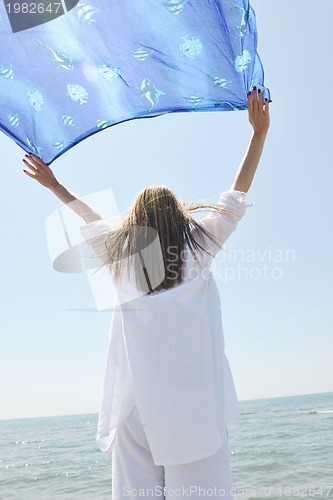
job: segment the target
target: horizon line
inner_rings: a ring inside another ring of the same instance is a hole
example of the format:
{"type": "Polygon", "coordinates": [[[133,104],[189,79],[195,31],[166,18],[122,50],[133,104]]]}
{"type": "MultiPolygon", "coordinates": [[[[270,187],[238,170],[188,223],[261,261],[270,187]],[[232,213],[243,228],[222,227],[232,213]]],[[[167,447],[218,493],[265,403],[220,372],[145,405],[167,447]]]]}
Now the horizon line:
{"type": "MultiPolygon", "coordinates": [[[[85,413],[70,414],[50,415],[37,416],[23,417],[4,418],[0,417],[0,422],[12,420],[23,420],[43,418],[49,418],[70,417],[74,417],[87,415],[87,416],[91,415],[98,416],[98,410],[97,412],[85,413]]],[[[313,393],[307,394],[309,393],[298,394],[286,396],[274,396],[262,398],[245,399],[239,400],[239,403],[254,401],[264,401],[270,399],[284,399],[305,396],[312,396],[324,394],[333,394],[333,391],[324,391],[326,392],[313,393]]]]}

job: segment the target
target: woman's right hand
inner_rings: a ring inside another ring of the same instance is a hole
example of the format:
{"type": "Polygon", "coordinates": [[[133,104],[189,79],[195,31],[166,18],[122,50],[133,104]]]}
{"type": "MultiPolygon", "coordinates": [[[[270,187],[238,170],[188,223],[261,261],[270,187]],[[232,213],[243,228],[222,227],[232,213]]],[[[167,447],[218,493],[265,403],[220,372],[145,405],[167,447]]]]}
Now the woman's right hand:
{"type": "Polygon", "coordinates": [[[261,90],[254,87],[252,92],[249,92],[248,97],[248,115],[249,121],[253,128],[255,133],[265,135],[267,134],[270,125],[269,104],[268,98],[263,102],[261,90]]]}
{"type": "Polygon", "coordinates": [[[26,170],[22,170],[26,173],[25,174],[32,178],[36,180],[42,185],[46,187],[51,189],[55,187],[59,184],[50,167],[45,164],[41,159],[32,153],[25,155],[31,163],[29,163],[25,158],[23,161],[31,171],[31,173],[26,170]]]}

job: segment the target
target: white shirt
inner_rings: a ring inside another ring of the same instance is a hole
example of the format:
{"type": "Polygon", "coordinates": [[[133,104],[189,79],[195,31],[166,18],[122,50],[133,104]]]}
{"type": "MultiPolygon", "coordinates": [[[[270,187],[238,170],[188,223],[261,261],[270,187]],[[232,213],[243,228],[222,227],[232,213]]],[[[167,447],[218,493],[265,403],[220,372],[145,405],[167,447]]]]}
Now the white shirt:
{"type": "MultiPolygon", "coordinates": [[[[156,465],[175,465],[195,461],[215,454],[221,445],[219,426],[239,419],[240,415],[237,397],[228,361],[224,351],[224,340],[219,292],[211,270],[213,256],[197,254],[200,262],[196,262],[186,245],[186,264],[184,281],[173,288],[140,296],[133,277],[116,285],[117,297],[111,324],[109,346],[99,417],[96,443],[101,450],[110,456],[117,427],[129,414],[136,404],[150,447],[156,465]]],[[[221,194],[218,203],[224,206],[224,214],[211,210],[200,222],[222,245],[234,230],[250,204],[245,201],[246,193],[231,190],[221,194]]],[[[81,227],[83,238],[93,245],[94,251],[99,254],[104,243],[103,234],[111,229],[103,219],[81,227]]],[[[206,239],[205,248],[215,256],[220,248],[210,240],[206,239]]]]}

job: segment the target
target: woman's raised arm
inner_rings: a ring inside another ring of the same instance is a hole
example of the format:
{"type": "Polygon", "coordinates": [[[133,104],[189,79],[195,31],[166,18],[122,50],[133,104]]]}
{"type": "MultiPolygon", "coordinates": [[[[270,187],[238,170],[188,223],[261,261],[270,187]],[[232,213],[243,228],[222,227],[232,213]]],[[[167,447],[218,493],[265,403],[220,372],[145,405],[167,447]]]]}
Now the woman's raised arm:
{"type": "Polygon", "coordinates": [[[87,204],[76,194],[70,191],[57,180],[50,167],[45,164],[41,159],[32,153],[29,155],[25,155],[30,162],[30,163],[24,158],[23,161],[31,171],[23,170],[25,174],[39,182],[40,184],[49,189],[62,201],[66,204],[76,213],[83,218],[86,223],[94,222],[94,221],[102,219],[101,215],[97,213],[94,209],[87,204]]]}
{"type": "Polygon", "coordinates": [[[238,169],[233,183],[230,189],[244,192],[248,192],[260,160],[270,123],[269,106],[269,102],[266,98],[263,103],[262,96],[262,92],[254,87],[253,91],[248,94],[248,114],[249,120],[253,128],[253,134],[251,138],[249,146],[241,163],[238,169]]]}

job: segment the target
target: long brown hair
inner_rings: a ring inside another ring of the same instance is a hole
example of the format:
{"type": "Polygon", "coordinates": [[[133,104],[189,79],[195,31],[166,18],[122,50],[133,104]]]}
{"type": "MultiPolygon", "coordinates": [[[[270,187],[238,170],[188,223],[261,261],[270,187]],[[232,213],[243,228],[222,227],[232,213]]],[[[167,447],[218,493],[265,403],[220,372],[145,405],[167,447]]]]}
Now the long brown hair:
{"type": "Polygon", "coordinates": [[[171,288],[183,281],[184,275],[184,248],[186,242],[195,260],[197,257],[196,253],[202,251],[209,253],[200,242],[196,240],[193,234],[193,229],[203,244],[206,236],[221,248],[219,244],[213,236],[192,217],[190,212],[211,209],[221,212],[223,208],[219,204],[202,203],[189,205],[180,201],[168,187],[158,184],[152,184],[141,190],[137,196],[127,216],[107,236],[105,242],[107,253],[107,264],[116,281],[120,281],[123,268],[127,266],[128,276],[134,264],[136,281],[139,290],[149,293],[171,288]],[[158,245],[159,251],[151,251],[145,263],[142,254],[151,245],[155,235],[158,235],[158,245]],[[147,260],[148,260],[149,273],[147,269],[147,260]],[[169,251],[174,248],[174,252],[169,251]]]}

